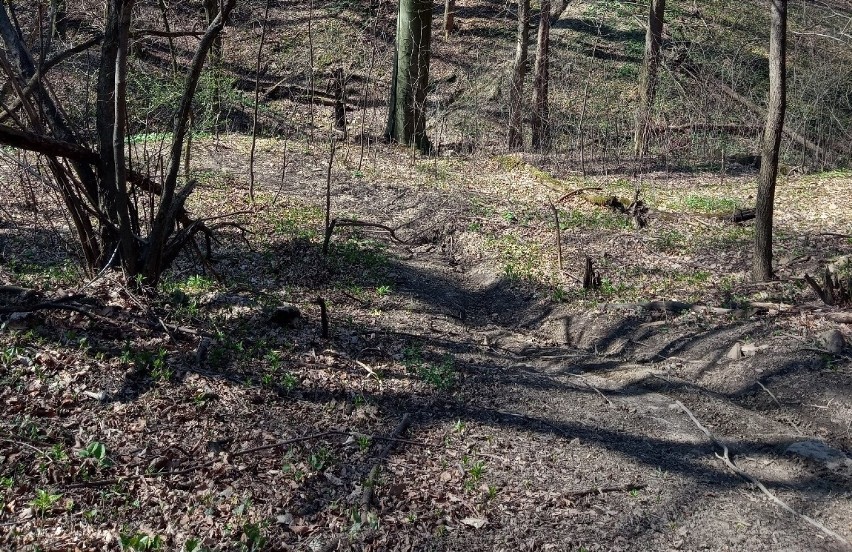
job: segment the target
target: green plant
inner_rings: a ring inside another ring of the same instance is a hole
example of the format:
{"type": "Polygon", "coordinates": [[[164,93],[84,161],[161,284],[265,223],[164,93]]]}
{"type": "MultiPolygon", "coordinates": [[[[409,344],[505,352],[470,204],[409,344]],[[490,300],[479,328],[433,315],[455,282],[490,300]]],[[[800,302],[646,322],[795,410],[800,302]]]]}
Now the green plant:
{"type": "Polygon", "coordinates": [[[241,549],[248,552],[253,552],[263,550],[266,545],[267,540],[263,533],[262,525],[254,523],[245,523],[242,528],[241,549]]]}
{"type": "Polygon", "coordinates": [[[320,472],[330,465],[333,457],[329,449],[322,447],[317,451],[309,455],[308,462],[311,468],[315,471],[320,472]]]}
{"type": "Polygon", "coordinates": [[[83,449],[78,452],[78,456],[85,459],[94,459],[100,467],[108,467],[112,465],[111,461],[107,456],[107,447],[101,442],[94,441],[90,443],[83,449]]]}
{"type": "Polygon", "coordinates": [[[283,359],[281,352],[273,350],[268,352],[265,357],[265,359],[268,363],[272,371],[276,372],[280,369],[283,359]]]}
{"type": "Polygon", "coordinates": [[[716,214],[731,213],[737,206],[737,200],[726,198],[717,198],[704,196],[690,195],[684,199],[685,206],[693,211],[709,214],[716,214]]]}
{"type": "Polygon", "coordinates": [[[214,283],[213,281],[200,275],[193,275],[188,277],[184,286],[186,290],[193,291],[208,291],[213,287],[214,283]]]}
{"type": "Polygon", "coordinates": [[[61,463],[67,460],[68,458],[67,454],[61,444],[58,443],[53,445],[49,451],[48,450],[47,456],[53,460],[53,461],[61,463]]]}
{"type": "Polygon", "coordinates": [[[0,364],[2,367],[7,369],[11,367],[13,363],[17,360],[20,355],[20,349],[13,345],[11,345],[1,350],[0,351],[0,364]]]}
{"type": "Polygon", "coordinates": [[[290,372],[286,372],[281,375],[280,382],[281,387],[283,388],[285,392],[292,392],[296,388],[298,384],[298,380],[296,376],[290,372]]]}
{"type": "Polygon", "coordinates": [[[456,433],[463,433],[466,427],[466,426],[465,422],[459,419],[454,423],[453,427],[453,431],[456,433]]]}
{"type": "Polygon", "coordinates": [[[464,468],[466,473],[466,477],[464,485],[466,489],[471,490],[475,488],[477,483],[480,481],[484,472],[485,466],[484,462],[480,460],[474,461],[467,456],[464,456],[462,462],[464,468]]]}
{"type": "Polygon", "coordinates": [[[570,295],[563,287],[559,286],[553,288],[552,297],[554,302],[562,302],[566,300],[570,295]]]}
{"type": "Polygon", "coordinates": [[[381,285],[376,288],[376,294],[381,297],[389,296],[392,291],[391,286],[387,285],[381,285]]]}
{"type": "Polygon", "coordinates": [[[205,552],[206,548],[202,544],[202,540],[195,538],[189,538],[185,543],[183,549],[184,552],[205,552]]]}
{"type": "Polygon", "coordinates": [[[338,266],[357,266],[369,269],[375,269],[387,266],[390,260],[390,257],[386,250],[386,245],[375,240],[369,239],[361,239],[356,236],[351,236],[343,241],[332,243],[331,256],[338,266]]]}
{"type": "Polygon", "coordinates": [[[560,211],[560,226],[562,230],[573,228],[588,229],[605,229],[614,230],[627,229],[631,228],[632,223],[628,217],[611,211],[598,209],[593,211],[584,211],[577,209],[566,212],[560,211]]]}
{"type": "Polygon", "coordinates": [[[141,532],[137,532],[132,534],[120,534],[120,544],[122,549],[138,552],[157,550],[163,549],[163,540],[159,535],[151,536],[141,532]]]}
{"type": "Polygon", "coordinates": [[[156,355],[152,357],[150,364],[151,372],[151,377],[160,382],[167,382],[171,380],[173,376],[173,372],[166,362],[167,353],[166,349],[161,347],[158,351],[156,355]]]}
{"type": "Polygon", "coordinates": [[[357,442],[360,450],[365,451],[369,448],[371,444],[371,440],[369,436],[365,435],[357,435],[357,442]]]}
{"type": "Polygon", "coordinates": [[[497,487],[493,485],[489,485],[488,488],[486,496],[487,501],[488,500],[493,500],[496,496],[498,491],[497,487]]]}
{"type": "Polygon", "coordinates": [[[354,536],[360,532],[365,528],[370,528],[375,530],[379,528],[380,524],[378,516],[373,512],[367,512],[363,513],[356,507],[352,507],[349,511],[350,525],[349,534],[354,536]]]}
{"type": "Polygon", "coordinates": [[[425,364],[419,368],[418,374],[421,379],[440,390],[445,391],[451,388],[455,385],[457,376],[454,367],[454,362],[452,356],[446,355],[440,363],[430,364],[425,364]]]}
{"type": "Polygon", "coordinates": [[[36,496],[34,500],[30,502],[30,505],[38,514],[43,516],[47,510],[51,509],[56,502],[61,498],[62,494],[52,494],[48,491],[43,489],[36,489],[36,496]]]}
{"type": "Polygon", "coordinates": [[[319,236],[318,228],[322,225],[322,210],[317,207],[305,207],[296,206],[280,211],[272,221],[275,234],[311,241],[319,236]]]}
{"type": "Polygon", "coordinates": [[[665,230],[660,232],[654,244],[658,250],[666,252],[678,252],[683,249],[686,243],[686,238],[684,234],[677,230],[665,230]]]}

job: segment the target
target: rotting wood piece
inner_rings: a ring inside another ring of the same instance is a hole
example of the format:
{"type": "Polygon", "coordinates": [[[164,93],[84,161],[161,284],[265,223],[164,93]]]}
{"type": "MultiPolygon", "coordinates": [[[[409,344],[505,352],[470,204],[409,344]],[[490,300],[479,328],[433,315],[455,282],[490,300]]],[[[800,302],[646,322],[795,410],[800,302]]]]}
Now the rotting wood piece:
{"type": "Polygon", "coordinates": [[[600,274],[596,273],[593,268],[593,264],[591,258],[587,256],[585,259],[585,267],[583,279],[583,289],[589,290],[590,289],[599,289],[601,285],[602,281],[600,274]]]}
{"type": "Polygon", "coordinates": [[[852,296],[852,276],[842,279],[836,274],[832,274],[828,267],[823,270],[823,281],[821,285],[812,277],[805,272],[804,278],[807,283],[816,293],[823,303],[830,306],[841,305],[845,305],[849,303],[852,296]]]}

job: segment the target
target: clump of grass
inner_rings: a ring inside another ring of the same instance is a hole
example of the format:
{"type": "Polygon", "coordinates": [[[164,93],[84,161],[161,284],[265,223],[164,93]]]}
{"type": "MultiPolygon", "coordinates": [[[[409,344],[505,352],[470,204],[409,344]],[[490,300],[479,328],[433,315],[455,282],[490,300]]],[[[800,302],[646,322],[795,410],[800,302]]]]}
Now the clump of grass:
{"type": "Polygon", "coordinates": [[[272,221],[275,234],[292,238],[303,239],[309,241],[318,237],[323,218],[322,210],[318,207],[308,206],[294,206],[277,212],[272,221]]]}
{"type": "Polygon", "coordinates": [[[452,356],[448,354],[443,357],[440,362],[430,362],[424,359],[422,351],[419,346],[413,345],[406,348],[403,352],[403,363],[409,373],[414,373],[423,381],[442,391],[446,391],[454,387],[457,381],[457,374],[454,367],[454,360],[452,356]]]}
{"type": "Polygon", "coordinates": [[[580,229],[599,229],[618,230],[631,228],[632,224],[628,217],[611,211],[601,210],[588,211],[576,210],[572,210],[567,212],[560,212],[560,225],[562,230],[575,228],[580,229]]]}
{"type": "Polygon", "coordinates": [[[680,231],[671,229],[660,232],[654,243],[654,247],[658,250],[664,252],[675,253],[683,251],[686,247],[688,243],[687,237],[680,231]]]}
{"type": "Polygon", "coordinates": [[[494,158],[500,168],[505,171],[513,171],[518,169],[524,166],[525,162],[520,158],[516,156],[508,155],[500,155],[494,158]]]}
{"type": "Polygon", "coordinates": [[[733,212],[738,204],[736,200],[729,198],[719,198],[704,196],[690,195],[685,198],[684,203],[687,208],[695,212],[710,214],[721,214],[733,212]]]}

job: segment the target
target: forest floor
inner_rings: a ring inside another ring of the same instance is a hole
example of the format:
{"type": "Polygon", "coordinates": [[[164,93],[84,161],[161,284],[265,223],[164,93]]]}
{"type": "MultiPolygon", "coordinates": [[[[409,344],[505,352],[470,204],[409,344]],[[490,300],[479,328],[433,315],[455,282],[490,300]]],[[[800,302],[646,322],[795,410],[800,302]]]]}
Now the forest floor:
{"type": "Polygon", "coordinates": [[[557,161],[534,157],[413,158],[409,152],[383,146],[368,148],[362,162],[358,144],[339,147],[330,173],[332,217],[387,225],[398,239],[379,227],[338,225],[326,256],[322,253],[328,151],[304,142],[259,141],[254,213],[244,180],[247,138],[197,142],[193,160],[201,183],[190,209],[194,216],[230,216],[241,227],[223,227],[209,262],[194,254],[179,259],[156,296],[132,292],[111,272],[92,280],[76,273],[66,251],[62,212],[33,214],[25,186],[12,192],[0,219],[0,284],[38,290],[30,303],[82,294],[72,304],[89,314],[58,308],[4,316],[0,347],[0,546],[5,549],[356,550],[843,550],[852,540],[852,354],[852,326],[831,320],[840,310],[822,305],[801,278],[833,263],[841,272],[852,251],[849,173],[783,178],[778,189],[775,246],[779,280],[757,286],[748,281],[754,228],[714,217],[753,203],[754,176],[659,171],[636,180],[617,174],[591,178],[557,173],[557,161]],[[581,187],[600,186],[604,193],[631,198],[637,182],[650,211],[648,227],[636,230],[625,216],[575,196],[559,203],[564,270],[557,263],[552,202],[581,187]],[[584,292],[579,284],[587,255],[602,276],[600,289],[584,292]],[[328,304],[331,337],[322,339],[319,296],[328,304]],[[285,304],[298,308],[300,316],[288,321],[285,304]],[[57,222],[52,229],[37,224],[44,215],[57,222]]]}

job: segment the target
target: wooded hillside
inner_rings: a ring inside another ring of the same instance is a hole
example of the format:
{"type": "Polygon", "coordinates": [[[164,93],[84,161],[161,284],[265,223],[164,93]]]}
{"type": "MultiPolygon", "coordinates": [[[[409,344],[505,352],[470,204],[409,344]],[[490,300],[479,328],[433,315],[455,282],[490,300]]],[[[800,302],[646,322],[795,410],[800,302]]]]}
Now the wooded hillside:
{"type": "Polygon", "coordinates": [[[852,177],[852,8],[845,0],[578,1],[266,0],[44,1],[0,3],[0,180],[0,548],[12,550],[769,550],[852,550],[852,177]]]}

